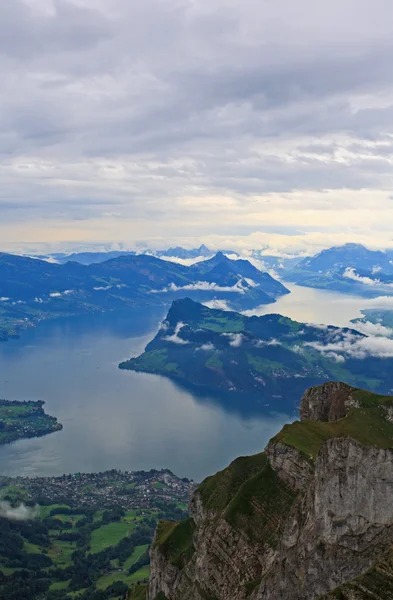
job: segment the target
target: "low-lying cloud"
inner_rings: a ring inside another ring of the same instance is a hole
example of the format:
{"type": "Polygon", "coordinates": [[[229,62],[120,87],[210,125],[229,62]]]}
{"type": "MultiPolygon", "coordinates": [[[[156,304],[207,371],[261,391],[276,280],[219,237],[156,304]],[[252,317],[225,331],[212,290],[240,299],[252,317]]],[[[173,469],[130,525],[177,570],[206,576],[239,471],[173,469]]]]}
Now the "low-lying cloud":
{"type": "Polygon", "coordinates": [[[213,351],[215,350],[215,346],[210,342],[203,344],[196,350],[209,351],[213,351]]]}
{"type": "Polygon", "coordinates": [[[55,292],[49,293],[49,297],[52,298],[61,298],[62,296],[66,296],[74,293],[74,290],[65,290],[62,292],[55,292]]]}
{"type": "Polygon", "coordinates": [[[369,321],[356,321],[354,324],[357,330],[364,334],[368,336],[382,337],[386,337],[388,338],[393,337],[393,329],[385,326],[380,323],[373,323],[369,321]]]}
{"type": "Polygon", "coordinates": [[[374,336],[362,337],[351,332],[343,332],[340,340],[339,338],[326,343],[320,342],[307,342],[304,345],[312,348],[325,356],[341,361],[347,358],[364,359],[368,357],[389,358],[393,358],[393,340],[385,337],[374,336]]]}
{"type": "MultiPolygon", "coordinates": [[[[365,276],[361,276],[357,273],[355,269],[351,267],[347,267],[344,272],[343,275],[344,278],[350,279],[359,283],[370,286],[384,286],[389,288],[393,288],[393,284],[389,283],[383,283],[380,279],[376,278],[374,279],[370,277],[365,276]]],[[[375,272],[373,268],[373,273],[375,272]]]]}
{"type": "Polygon", "coordinates": [[[242,334],[240,333],[223,333],[222,336],[228,338],[229,340],[229,345],[233,347],[240,347],[242,344],[244,339],[242,334]]]}
{"type": "Polygon", "coordinates": [[[214,299],[203,303],[206,307],[213,309],[217,309],[225,311],[229,311],[233,310],[229,307],[227,301],[219,299],[214,299]]]}
{"type": "Polygon", "coordinates": [[[188,341],[185,340],[179,336],[179,334],[181,330],[186,324],[182,322],[178,322],[176,326],[173,334],[169,336],[164,337],[163,339],[169,342],[171,342],[177,344],[182,344],[180,345],[188,344],[188,341]]]}
{"type": "Polygon", "coordinates": [[[214,282],[198,281],[194,283],[181,286],[176,285],[175,283],[171,283],[166,287],[162,289],[158,290],[152,290],[152,293],[162,293],[182,291],[206,291],[226,293],[237,293],[244,294],[245,292],[246,286],[244,286],[243,282],[244,281],[240,280],[232,286],[221,286],[214,282]]]}
{"type": "Polygon", "coordinates": [[[29,507],[22,503],[16,507],[12,507],[11,504],[5,501],[0,501],[0,517],[12,520],[22,521],[37,518],[39,515],[39,506],[29,507]]]}

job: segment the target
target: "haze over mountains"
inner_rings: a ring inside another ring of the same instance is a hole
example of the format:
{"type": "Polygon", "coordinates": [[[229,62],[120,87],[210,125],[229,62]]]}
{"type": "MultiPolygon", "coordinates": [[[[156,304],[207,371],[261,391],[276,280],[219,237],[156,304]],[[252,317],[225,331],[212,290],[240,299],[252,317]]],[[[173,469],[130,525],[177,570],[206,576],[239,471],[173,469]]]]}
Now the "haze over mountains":
{"type": "Polygon", "coordinates": [[[365,297],[393,296],[393,250],[373,251],[355,243],[325,250],[315,256],[305,258],[272,256],[261,250],[248,251],[249,260],[230,250],[214,252],[203,245],[191,250],[177,247],[166,250],[141,252],[120,250],[46,255],[45,258],[0,254],[0,336],[4,339],[44,318],[117,309],[129,306],[164,305],[186,296],[214,307],[243,311],[270,303],[289,291],[274,275],[279,274],[280,278],[303,286],[354,294],[365,297]]]}
{"type": "Polygon", "coordinates": [[[353,293],[368,297],[393,294],[393,250],[380,251],[370,250],[361,245],[355,244],[346,244],[346,245],[325,250],[313,257],[306,258],[289,270],[285,271],[283,275],[288,281],[292,281],[301,285],[323,289],[328,289],[345,293],[353,293]]]}
{"type": "Polygon", "coordinates": [[[122,255],[103,262],[84,265],[77,262],[67,262],[63,264],[55,264],[42,260],[0,253],[0,335],[3,339],[16,334],[18,330],[38,322],[42,319],[59,316],[80,314],[138,306],[169,304],[173,299],[187,295],[204,302],[213,301],[223,302],[235,309],[243,310],[273,302],[279,296],[289,291],[267,273],[263,273],[246,260],[232,261],[223,254],[219,253],[210,260],[188,267],[148,255],[122,255]]]}

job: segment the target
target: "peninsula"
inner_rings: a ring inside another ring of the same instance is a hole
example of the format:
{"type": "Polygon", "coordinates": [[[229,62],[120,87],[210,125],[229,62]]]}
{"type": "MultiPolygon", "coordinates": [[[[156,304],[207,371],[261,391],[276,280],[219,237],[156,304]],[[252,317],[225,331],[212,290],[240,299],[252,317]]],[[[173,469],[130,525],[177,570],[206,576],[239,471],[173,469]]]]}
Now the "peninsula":
{"type": "Polygon", "coordinates": [[[298,322],[277,314],[270,314],[262,316],[246,316],[241,313],[212,309],[187,298],[174,301],[156,336],[147,346],[142,354],[120,364],[119,368],[169,377],[185,385],[210,394],[225,394],[225,402],[240,411],[251,410],[257,412],[269,410],[288,411],[292,414],[297,408],[297,400],[308,387],[321,384],[329,380],[344,381],[356,387],[361,387],[377,393],[388,394],[393,387],[393,358],[383,355],[375,356],[369,351],[370,339],[358,330],[325,325],[316,325],[298,322]]]}
{"type": "Polygon", "coordinates": [[[46,414],[43,408],[44,401],[11,401],[0,399],[0,446],[23,438],[40,437],[53,432],[61,430],[62,426],[55,417],[46,414]]]}

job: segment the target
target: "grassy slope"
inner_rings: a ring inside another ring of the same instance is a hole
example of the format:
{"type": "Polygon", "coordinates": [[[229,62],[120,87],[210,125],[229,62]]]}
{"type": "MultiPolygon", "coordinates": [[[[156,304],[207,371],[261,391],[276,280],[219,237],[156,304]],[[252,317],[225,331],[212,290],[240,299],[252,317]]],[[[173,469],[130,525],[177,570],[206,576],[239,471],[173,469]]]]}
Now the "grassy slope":
{"type": "MultiPolygon", "coordinates": [[[[233,526],[242,530],[252,539],[261,543],[265,542],[273,546],[282,523],[283,519],[296,497],[277,477],[271,468],[264,453],[253,456],[237,458],[228,468],[205,480],[198,488],[205,508],[214,510],[221,515],[233,526]]],[[[160,522],[157,533],[156,544],[172,564],[179,567],[192,556],[194,549],[192,541],[194,526],[192,519],[180,523],[166,522],[160,522]]]]}
{"type": "Polygon", "coordinates": [[[136,572],[131,575],[126,571],[118,572],[114,572],[109,574],[102,577],[97,580],[96,585],[97,589],[105,589],[115,582],[118,581],[122,582],[129,586],[135,583],[143,580],[148,579],[150,570],[148,565],[142,567],[136,572]]]}
{"type": "Polygon", "coordinates": [[[393,424],[385,419],[385,407],[393,407],[393,397],[379,395],[359,390],[354,395],[360,404],[360,408],[351,409],[346,417],[339,421],[330,423],[310,420],[298,421],[284,427],[273,439],[296,448],[312,461],[322,446],[328,439],[340,437],[350,437],[365,445],[373,445],[383,448],[393,447],[393,424]]]}
{"type": "Polygon", "coordinates": [[[116,544],[123,538],[127,536],[132,532],[134,525],[132,521],[128,520],[124,520],[117,522],[112,522],[102,526],[98,529],[93,531],[91,537],[91,553],[96,553],[108,547],[116,544]]]}
{"type": "Polygon", "coordinates": [[[130,589],[128,597],[128,600],[146,600],[147,590],[147,585],[136,585],[130,589]]]}
{"type": "Polygon", "coordinates": [[[192,556],[194,549],[192,538],[195,526],[192,519],[188,519],[179,523],[166,521],[159,522],[157,532],[157,536],[155,541],[155,545],[160,547],[161,552],[164,554],[171,564],[181,568],[184,562],[192,556]]]}
{"type": "Polygon", "coordinates": [[[277,477],[268,462],[265,453],[252,456],[238,458],[228,468],[205,480],[198,489],[205,508],[214,510],[222,514],[231,525],[245,531],[250,538],[261,543],[266,542],[273,545],[282,521],[282,516],[286,514],[296,497],[277,477]]]}

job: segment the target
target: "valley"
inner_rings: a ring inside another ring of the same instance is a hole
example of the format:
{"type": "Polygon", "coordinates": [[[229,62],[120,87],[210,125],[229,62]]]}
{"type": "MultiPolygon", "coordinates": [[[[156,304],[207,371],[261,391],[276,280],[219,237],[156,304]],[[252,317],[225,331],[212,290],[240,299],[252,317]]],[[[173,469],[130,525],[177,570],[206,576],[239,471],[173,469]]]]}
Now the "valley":
{"type": "Polygon", "coordinates": [[[152,540],[155,524],[159,518],[180,518],[185,515],[190,495],[196,485],[185,479],[180,479],[167,470],[143,472],[122,472],[114,470],[100,473],[77,473],[54,478],[14,478],[0,477],[0,595],[12,599],[41,590],[46,592],[48,600],[72,598],[93,599],[96,592],[97,600],[122,597],[129,587],[138,582],[147,580],[149,569],[148,550],[152,540]]]}

